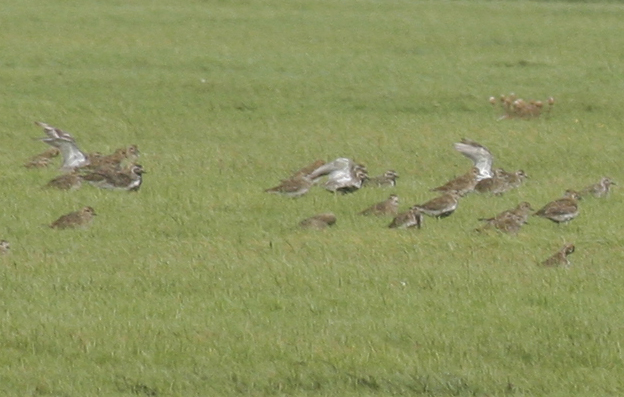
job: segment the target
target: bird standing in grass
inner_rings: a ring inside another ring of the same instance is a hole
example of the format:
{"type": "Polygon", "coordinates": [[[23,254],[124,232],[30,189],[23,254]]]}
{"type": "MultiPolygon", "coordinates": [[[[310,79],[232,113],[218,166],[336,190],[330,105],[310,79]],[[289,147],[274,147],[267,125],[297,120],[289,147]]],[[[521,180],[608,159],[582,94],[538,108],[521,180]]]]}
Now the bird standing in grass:
{"type": "Polygon", "coordinates": [[[269,193],[279,194],[288,197],[295,198],[300,197],[307,193],[313,185],[313,181],[305,175],[298,175],[282,181],[278,186],[264,190],[269,193]]]}
{"type": "Polygon", "coordinates": [[[454,179],[441,186],[431,189],[431,191],[442,192],[456,192],[459,196],[463,196],[473,191],[478,182],[479,173],[479,169],[477,167],[473,167],[469,172],[454,179]]]}
{"type": "Polygon", "coordinates": [[[570,266],[570,262],[567,256],[571,254],[576,250],[574,244],[566,244],[556,253],[541,263],[541,266],[548,267],[559,267],[561,266],[565,267],[570,266]]]}
{"type": "Polygon", "coordinates": [[[426,202],[424,204],[416,205],[412,208],[415,208],[426,215],[438,218],[443,218],[451,215],[455,211],[458,206],[459,200],[461,196],[457,191],[450,191],[442,195],[426,202]]]}
{"type": "Polygon", "coordinates": [[[142,176],[145,172],[142,166],[138,164],[134,164],[127,169],[122,171],[107,170],[90,172],[82,176],[82,179],[99,188],[114,190],[138,191],[142,184],[142,176]]]}
{"type": "Polygon", "coordinates": [[[568,222],[577,217],[579,213],[578,200],[580,200],[580,196],[578,192],[571,190],[567,190],[563,198],[550,202],[543,207],[534,214],[535,216],[539,216],[550,220],[556,223],[563,223],[568,222]]]}
{"type": "Polygon", "coordinates": [[[27,168],[43,168],[47,167],[50,163],[52,158],[56,157],[60,154],[60,150],[55,147],[51,147],[43,152],[34,156],[26,163],[23,165],[27,168]]]}
{"type": "Polygon", "coordinates": [[[81,187],[82,178],[77,169],[75,169],[70,172],[63,174],[49,181],[45,186],[47,188],[53,188],[63,190],[73,190],[77,189],[81,187]]]}
{"type": "Polygon", "coordinates": [[[393,170],[388,170],[383,174],[379,176],[373,177],[365,180],[364,183],[365,186],[374,187],[392,187],[396,186],[396,180],[399,176],[397,172],[393,170]]]}
{"type": "Polygon", "coordinates": [[[411,228],[415,227],[419,229],[422,227],[423,215],[421,211],[415,206],[412,206],[408,211],[398,214],[388,226],[390,228],[402,229],[411,228]]]}
{"type": "Polygon", "coordinates": [[[88,226],[92,221],[93,217],[96,215],[94,209],[89,206],[85,206],[81,210],[69,213],[62,216],[52,223],[49,227],[56,229],[64,229],[82,227],[88,226]]]}
{"type": "Polygon", "coordinates": [[[332,213],[322,213],[303,220],[299,224],[300,227],[306,229],[312,229],[319,230],[327,228],[335,224],[336,222],[336,216],[332,213]]]}
{"type": "Polygon", "coordinates": [[[607,177],[603,177],[598,183],[590,185],[582,189],[580,193],[581,197],[585,197],[589,195],[599,198],[605,197],[609,194],[611,186],[616,184],[614,181],[607,177]]]}
{"type": "Polygon", "coordinates": [[[359,213],[361,215],[373,215],[377,216],[392,215],[396,215],[398,212],[399,201],[399,197],[395,194],[391,194],[387,199],[372,206],[364,210],[359,213]]]}

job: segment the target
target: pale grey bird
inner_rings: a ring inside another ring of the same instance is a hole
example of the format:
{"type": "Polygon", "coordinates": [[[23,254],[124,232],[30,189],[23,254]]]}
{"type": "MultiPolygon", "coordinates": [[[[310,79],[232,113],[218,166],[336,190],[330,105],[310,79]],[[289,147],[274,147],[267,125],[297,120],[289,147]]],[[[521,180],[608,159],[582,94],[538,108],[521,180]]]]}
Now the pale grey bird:
{"type": "Polygon", "coordinates": [[[325,164],[319,167],[308,175],[310,179],[314,180],[327,175],[327,181],[322,185],[325,189],[331,192],[340,192],[345,193],[352,192],[361,188],[364,180],[368,178],[366,167],[356,163],[352,160],[347,158],[339,158],[331,162],[325,164]]]}
{"type": "Polygon", "coordinates": [[[63,157],[63,163],[61,167],[62,170],[68,171],[78,167],[82,167],[88,165],[90,163],[87,157],[77,146],[73,137],[69,133],[42,122],[35,122],[35,124],[43,128],[48,137],[46,138],[41,138],[40,140],[50,145],[59,149],[63,157]]]}
{"type": "Polygon", "coordinates": [[[487,178],[491,178],[493,176],[492,172],[493,156],[489,149],[482,145],[474,141],[464,138],[462,141],[454,144],[454,148],[463,155],[473,161],[474,165],[480,171],[477,177],[477,181],[487,178]]]}

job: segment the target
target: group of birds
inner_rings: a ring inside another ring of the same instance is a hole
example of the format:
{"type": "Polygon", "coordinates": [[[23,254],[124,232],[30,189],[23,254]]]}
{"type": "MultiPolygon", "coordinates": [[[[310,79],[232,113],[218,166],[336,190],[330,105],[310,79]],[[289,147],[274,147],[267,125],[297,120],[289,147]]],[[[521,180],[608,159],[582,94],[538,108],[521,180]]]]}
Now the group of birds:
{"type": "MultiPolygon", "coordinates": [[[[399,197],[395,194],[390,194],[388,198],[361,211],[359,215],[372,216],[394,216],[388,227],[398,229],[421,228],[425,217],[446,218],[455,212],[459,205],[461,198],[472,192],[500,195],[510,190],[520,187],[529,176],[522,170],[508,172],[500,168],[493,168],[494,157],[488,148],[472,140],[464,139],[454,144],[454,149],[472,161],[473,167],[466,173],[430,190],[440,194],[427,202],[411,206],[407,211],[399,212],[399,197]]],[[[318,160],[296,172],[276,186],[264,191],[291,197],[299,197],[305,195],[314,186],[319,185],[329,192],[347,194],[367,186],[389,187],[396,186],[398,174],[392,169],[377,177],[369,178],[365,166],[347,158],[339,158],[328,163],[318,160]]],[[[606,197],[615,183],[608,177],[603,177],[599,182],[579,190],[567,190],[561,198],[552,201],[535,211],[528,202],[521,202],[517,206],[490,217],[480,219],[484,224],[474,230],[480,232],[494,230],[515,235],[532,215],[544,218],[556,223],[568,223],[579,215],[578,201],[587,196],[606,197]]],[[[304,228],[323,229],[336,224],[336,216],[332,213],[322,213],[303,220],[299,225],[304,228]]],[[[568,255],[574,252],[574,244],[566,244],[562,249],[540,264],[547,266],[564,266],[569,265],[568,255]]]]}
{"type": "Polygon", "coordinates": [[[33,157],[24,166],[28,168],[40,168],[47,167],[53,158],[62,155],[63,161],[60,169],[63,173],[47,183],[44,187],[65,190],[72,190],[80,188],[83,182],[87,182],[94,186],[105,189],[135,191],[139,189],[142,183],[142,176],[145,172],[142,166],[136,163],[139,156],[138,146],[133,145],[115,150],[112,154],[106,155],[96,152],[87,154],[79,149],[74,139],[69,133],[41,122],[36,122],[46,133],[47,137],[37,139],[49,144],[51,148],[33,157]]]}
{"type": "Polygon", "coordinates": [[[539,117],[544,112],[550,112],[555,102],[554,97],[549,97],[546,101],[548,107],[544,108],[544,102],[540,100],[529,100],[527,101],[517,97],[514,93],[507,95],[501,95],[498,99],[492,95],[489,99],[489,102],[495,107],[498,103],[504,112],[498,119],[499,120],[518,118],[527,119],[539,117]]]}
{"type": "MultiPolygon", "coordinates": [[[[139,156],[137,144],[115,150],[112,154],[104,155],[98,152],[90,153],[85,153],[79,149],[73,136],[66,132],[42,122],[34,123],[42,128],[47,137],[37,139],[51,146],[50,148],[41,153],[34,156],[23,165],[27,168],[45,168],[52,164],[52,160],[60,155],[62,158],[61,175],[49,181],[44,187],[63,190],[74,190],[80,188],[83,182],[103,189],[129,191],[138,191],[142,184],[142,176],[145,172],[142,166],[136,163],[139,156]]],[[[78,210],[63,215],[49,225],[52,229],[64,229],[88,226],[96,214],[94,209],[90,206],[86,206],[78,210]]],[[[5,254],[9,252],[10,244],[3,239],[0,243],[0,254],[5,254]]]]}

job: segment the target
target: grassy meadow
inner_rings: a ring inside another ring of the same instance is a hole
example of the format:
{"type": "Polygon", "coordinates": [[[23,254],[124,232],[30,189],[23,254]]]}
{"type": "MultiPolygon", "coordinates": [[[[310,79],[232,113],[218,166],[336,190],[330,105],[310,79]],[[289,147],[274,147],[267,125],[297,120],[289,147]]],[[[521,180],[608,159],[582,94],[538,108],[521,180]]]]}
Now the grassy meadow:
{"type": "Polygon", "coordinates": [[[579,217],[566,226],[533,217],[517,236],[474,233],[479,221],[526,200],[536,209],[572,188],[578,189],[607,175],[624,185],[624,4],[612,2],[297,0],[173,1],[20,0],[2,5],[0,36],[1,189],[0,238],[11,242],[11,253],[0,257],[0,394],[8,396],[371,396],[394,395],[455,396],[603,396],[624,394],[624,235],[624,193],[617,185],[609,198],[583,200],[579,217]],[[495,154],[495,165],[509,170],[524,169],[530,178],[525,185],[500,197],[473,194],[465,197],[452,217],[438,221],[427,217],[422,230],[389,230],[389,218],[363,218],[356,213],[396,192],[404,209],[436,196],[428,190],[467,170],[472,164],[451,146],[465,136],[484,144],[495,154]],[[46,148],[36,121],[43,121],[70,132],[84,151],[109,153],[117,148],[137,143],[146,173],[139,193],[98,190],[90,186],[69,192],[41,189],[58,171],[59,160],[49,169],[28,170],[22,164],[46,148]],[[296,200],[262,192],[313,160],[348,157],[365,164],[372,176],[392,168],[401,175],[394,189],[367,189],[338,197],[318,188],[296,200]],[[489,97],[513,92],[526,99],[557,98],[548,118],[497,121],[500,112],[488,103],[489,97]],[[63,214],[89,204],[99,214],[89,229],[57,231],[46,226],[63,214]],[[571,268],[544,269],[536,265],[570,241],[576,245],[571,268]],[[326,231],[298,230],[301,219],[327,210],[337,214],[337,225],[326,231]]]}

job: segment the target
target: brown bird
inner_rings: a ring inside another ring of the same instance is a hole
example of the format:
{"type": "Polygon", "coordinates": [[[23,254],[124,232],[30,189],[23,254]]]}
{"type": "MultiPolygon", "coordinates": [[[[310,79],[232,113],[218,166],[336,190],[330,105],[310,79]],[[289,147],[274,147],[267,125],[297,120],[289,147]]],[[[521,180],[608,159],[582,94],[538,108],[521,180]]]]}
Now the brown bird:
{"type": "Polygon", "coordinates": [[[593,196],[598,198],[605,197],[609,194],[611,186],[617,184],[608,177],[603,177],[598,183],[588,186],[582,189],[580,193],[581,197],[585,197],[589,195],[593,195],[593,196]]]}
{"type": "Polygon", "coordinates": [[[359,213],[361,215],[373,215],[377,216],[392,215],[397,215],[398,212],[399,200],[398,196],[395,194],[391,194],[388,199],[378,203],[364,210],[359,213]]]}
{"type": "Polygon", "coordinates": [[[107,171],[102,170],[87,173],[82,176],[82,179],[99,188],[115,190],[138,191],[142,184],[142,175],[146,172],[141,165],[135,164],[124,170],[120,171],[109,170],[107,171]]]}
{"type": "Polygon", "coordinates": [[[501,194],[506,189],[507,185],[507,180],[504,176],[504,170],[500,169],[496,169],[493,173],[494,174],[492,177],[483,179],[477,182],[475,186],[475,191],[481,193],[491,193],[497,195],[501,194]]]}
{"type": "Polygon", "coordinates": [[[571,190],[567,190],[563,198],[553,201],[547,204],[535,213],[534,215],[548,219],[556,223],[561,223],[568,222],[577,217],[579,213],[578,200],[580,200],[580,196],[578,192],[571,190]]]}
{"type": "Polygon", "coordinates": [[[129,147],[116,149],[111,155],[102,155],[99,153],[93,153],[88,155],[90,164],[84,167],[87,169],[94,170],[98,172],[119,171],[127,164],[133,164],[138,158],[140,153],[137,145],[130,145],[129,147]]]}
{"type": "Polygon", "coordinates": [[[62,216],[55,221],[50,225],[51,228],[60,229],[75,228],[89,225],[96,214],[92,207],[86,206],[81,209],[81,210],[69,213],[62,216]]]}
{"type": "Polygon", "coordinates": [[[527,223],[528,217],[532,208],[528,202],[523,202],[513,209],[504,211],[491,218],[483,219],[485,218],[478,219],[487,223],[481,227],[476,229],[478,231],[494,228],[507,233],[517,233],[523,225],[527,223]]]}
{"type": "Polygon", "coordinates": [[[478,182],[479,170],[477,167],[473,167],[469,172],[450,181],[443,185],[433,189],[430,191],[445,192],[455,191],[461,196],[473,191],[475,187],[478,182]]]}
{"type": "Polygon", "coordinates": [[[454,191],[450,191],[442,195],[426,202],[426,203],[413,206],[418,210],[428,216],[439,218],[443,218],[452,214],[456,209],[461,195],[454,191]]]}
{"type": "Polygon", "coordinates": [[[45,186],[47,188],[54,188],[62,190],[75,190],[81,187],[82,179],[77,169],[73,169],[72,171],[59,176],[49,181],[45,186]]]}
{"type": "Polygon", "coordinates": [[[300,197],[307,193],[313,185],[313,181],[304,175],[298,175],[286,180],[283,180],[280,185],[272,188],[266,189],[265,192],[270,193],[278,194],[293,198],[300,197]]]}
{"type": "Polygon", "coordinates": [[[51,159],[56,157],[60,154],[60,150],[55,147],[51,147],[43,152],[34,156],[27,162],[23,165],[27,168],[44,168],[49,166],[51,159]]]}
{"type": "Polygon", "coordinates": [[[382,175],[370,178],[364,181],[364,186],[377,187],[392,187],[396,186],[396,180],[399,176],[398,173],[393,170],[388,170],[382,175]]]}
{"type": "Polygon", "coordinates": [[[567,256],[571,254],[576,250],[574,244],[566,244],[556,253],[541,263],[541,266],[548,267],[557,267],[562,266],[567,267],[571,264],[567,256]]]}
{"type": "Polygon", "coordinates": [[[519,170],[513,173],[510,173],[503,171],[503,176],[506,180],[508,185],[508,190],[520,187],[528,177],[528,176],[523,170],[519,170]]]}
{"type": "Polygon", "coordinates": [[[312,163],[300,169],[291,175],[288,179],[295,179],[300,177],[307,176],[320,167],[325,164],[325,161],[319,159],[317,160],[316,160],[312,163]]]}
{"type": "Polygon", "coordinates": [[[388,227],[391,228],[403,229],[408,228],[413,228],[415,227],[419,229],[421,228],[423,220],[423,214],[416,206],[412,206],[408,211],[398,214],[389,225],[388,227]]]}
{"type": "Polygon", "coordinates": [[[0,243],[0,254],[8,254],[10,249],[10,245],[8,241],[4,240],[1,240],[0,243]]]}
{"type": "Polygon", "coordinates": [[[319,230],[324,229],[335,224],[336,222],[336,216],[332,213],[322,213],[303,220],[299,224],[300,227],[306,229],[312,229],[319,230]]]}

